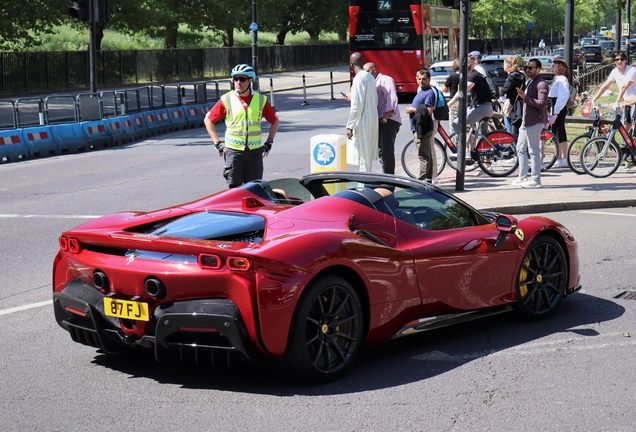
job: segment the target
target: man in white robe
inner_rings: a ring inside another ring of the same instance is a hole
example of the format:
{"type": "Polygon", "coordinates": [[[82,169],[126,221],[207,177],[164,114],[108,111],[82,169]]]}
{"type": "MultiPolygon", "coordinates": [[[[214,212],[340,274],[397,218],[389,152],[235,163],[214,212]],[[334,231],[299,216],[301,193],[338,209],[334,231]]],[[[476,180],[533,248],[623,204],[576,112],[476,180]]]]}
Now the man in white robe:
{"type": "Polygon", "coordinates": [[[378,145],[379,123],[377,108],[378,104],[376,86],[374,77],[363,69],[364,62],[360,53],[353,53],[350,58],[350,65],[356,74],[351,87],[351,109],[349,118],[346,126],[347,130],[347,164],[358,165],[360,172],[371,172],[373,160],[378,160],[378,145]]]}

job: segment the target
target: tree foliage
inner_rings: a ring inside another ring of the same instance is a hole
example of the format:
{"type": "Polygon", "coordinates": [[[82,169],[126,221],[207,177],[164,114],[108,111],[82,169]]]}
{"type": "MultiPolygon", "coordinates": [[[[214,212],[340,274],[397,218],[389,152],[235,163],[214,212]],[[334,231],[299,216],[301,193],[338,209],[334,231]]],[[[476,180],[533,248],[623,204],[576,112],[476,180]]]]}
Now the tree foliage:
{"type": "MultiPolygon", "coordinates": [[[[148,0],[107,0],[112,13],[107,24],[97,26],[99,41],[103,27],[134,36],[163,37],[165,48],[178,48],[179,29],[184,26],[194,31],[210,32],[222,35],[223,45],[232,46],[234,29],[248,32],[252,17],[253,0],[148,0]]],[[[502,15],[504,23],[504,38],[523,37],[528,33],[526,26],[528,22],[534,23],[533,36],[548,38],[553,28],[555,36],[563,32],[565,28],[565,0],[482,0],[472,3],[473,10],[469,34],[474,37],[499,38],[502,15]]],[[[336,32],[346,41],[348,13],[348,0],[256,0],[258,5],[258,30],[275,32],[277,36],[276,44],[284,44],[286,35],[305,31],[316,41],[322,32],[336,32]]],[[[54,32],[56,26],[73,22],[66,12],[73,2],[69,0],[28,0],[16,1],[2,0],[0,4],[0,50],[23,50],[35,45],[42,34],[54,32]]],[[[575,0],[574,29],[576,34],[582,34],[606,26],[610,27],[616,20],[616,9],[624,10],[626,0],[575,0]]],[[[86,23],[78,22],[73,25],[86,27],[86,23]]]]}
{"type": "MultiPolygon", "coordinates": [[[[565,31],[565,0],[481,0],[472,4],[473,10],[472,19],[469,26],[471,36],[478,37],[482,35],[487,38],[499,38],[502,15],[504,19],[504,38],[517,37],[523,37],[528,34],[527,23],[534,23],[534,28],[531,33],[541,38],[549,37],[552,29],[555,37],[565,31]]],[[[574,0],[574,34],[584,34],[598,29],[602,26],[610,26],[615,23],[616,9],[625,10],[625,0],[574,0]]]]}
{"type": "Polygon", "coordinates": [[[68,8],[71,4],[66,0],[28,0],[14,1],[2,0],[0,4],[0,50],[6,50],[19,51],[37,44],[39,35],[52,32],[55,26],[62,24],[68,8]]]}

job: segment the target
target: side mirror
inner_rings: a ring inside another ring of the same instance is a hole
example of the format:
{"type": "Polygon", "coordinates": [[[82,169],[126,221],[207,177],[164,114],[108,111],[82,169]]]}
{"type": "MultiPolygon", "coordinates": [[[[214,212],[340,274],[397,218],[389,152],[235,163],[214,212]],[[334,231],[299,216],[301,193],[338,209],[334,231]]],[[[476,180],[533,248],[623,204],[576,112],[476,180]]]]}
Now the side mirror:
{"type": "Polygon", "coordinates": [[[497,216],[495,223],[496,228],[500,231],[499,235],[495,243],[495,248],[500,248],[508,234],[515,232],[517,228],[518,220],[514,217],[507,215],[501,214],[497,216]]]}

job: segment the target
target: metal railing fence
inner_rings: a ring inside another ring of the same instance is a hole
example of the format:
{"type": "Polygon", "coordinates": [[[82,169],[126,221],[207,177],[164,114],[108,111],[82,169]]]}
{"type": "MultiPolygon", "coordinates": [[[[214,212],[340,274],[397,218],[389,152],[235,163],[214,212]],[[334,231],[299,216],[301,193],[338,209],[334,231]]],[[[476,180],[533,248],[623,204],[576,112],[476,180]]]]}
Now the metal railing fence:
{"type": "MultiPolygon", "coordinates": [[[[96,78],[98,87],[133,85],[142,83],[165,82],[227,76],[232,67],[239,63],[252,64],[252,47],[225,47],[220,48],[139,50],[121,51],[101,51],[97,53],[96,78]]],[[[0,52],[0,94],[21,93],[40,91],[80,90],[90,88],[89,51],[52,51],[50,52],[0,52]]],[[[348,44],[324,44],[326,45],[266,46],[258,47],[258,69],[260,73],[281,70],[289,70],[348,64],[349,53],[348,44]]]]}

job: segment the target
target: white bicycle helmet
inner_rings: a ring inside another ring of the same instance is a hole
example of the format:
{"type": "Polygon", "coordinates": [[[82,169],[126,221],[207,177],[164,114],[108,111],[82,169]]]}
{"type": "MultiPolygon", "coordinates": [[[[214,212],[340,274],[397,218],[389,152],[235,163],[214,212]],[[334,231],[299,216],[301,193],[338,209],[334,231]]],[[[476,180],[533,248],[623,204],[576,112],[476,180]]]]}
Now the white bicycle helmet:
{"type": "Polygon", "coordinates": [[[256,79],[256,74],[253,68],[250,66],[246,64],[238,64],[233,68],[231,72],[231,76],[233,77],[237,75],[244,75],[254,80],[256,79]]]}

